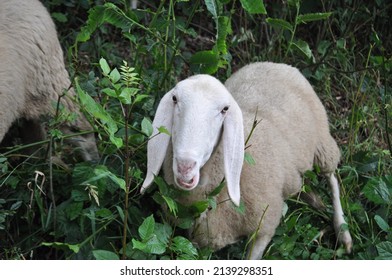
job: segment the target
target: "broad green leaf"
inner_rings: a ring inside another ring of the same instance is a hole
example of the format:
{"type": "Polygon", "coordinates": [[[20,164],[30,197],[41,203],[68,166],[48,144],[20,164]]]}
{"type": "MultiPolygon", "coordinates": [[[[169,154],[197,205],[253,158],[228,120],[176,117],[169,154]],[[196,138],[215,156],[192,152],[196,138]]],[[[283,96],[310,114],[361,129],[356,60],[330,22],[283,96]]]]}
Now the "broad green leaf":
{"type": "Polygon", "coordinates": [[[65,211],[70,221],[74,220],[82,214],[83,208],[83,202],[74,202],[69,205],[68,206],[65,210],[65,211]]]}
{"type": "Polygon", "coordinates": [[[362,191],[367,199],[370,201],[380,205],[383,204],[390,205],[392,201],[391,192],[390,188],[388,186],[385,181],[389,182],[388,181],[386,177],[385,180],[381,177],[373,177],[369,179],[362,191]]]}
{"type": "Polygon", "coordinates": [[[197,250],[194,246],[189,240],[184,237],[180,236],[177,236],[172,239],[172,243],[171,244],[170,249],[178,255],[178,259],[196,259],[197,255],[198,255],[197,250]]]}
{"type": "Polygon", "coordinates": [[[108,75],[110,72],[111,71],[110,68],[109,64],[107,63],[106,59],[102,58],[99,61],[100,66],[102,71],[105,75],[108,75]]]}
{"type": "Polygon", "coordinates": [[[118,97],[119,101],[123,104],[132,104],[132,98],[134,94],[134,91],[130,88],[123,88],[119,96],[118,97]]]}
{"type": "Polygon", "coordinates": [[[330,17],[332,13],[330,12],[326,13],[310,13],[302,15],[300,15],[296,18],[296,22],[299,23],[305,23],[313,21],[323,20],[328,18],[330,17]]]}
{"type": "Polygon", "coordinates": [[[246,11],[251,14],[267,14],[263,1],[264,0],[240,0],[241,4],[245,11],[246,11]]]}
{"type": "Polygon", "coordinates": [[[137,240],[133,239],[132,238],[133,249],[137,249],[149,254],[154,254],[159,255],[165,253],[166,249],[166,244],[165,244],[158,239],[156,235],[155,235],[146,242],[141,242],[137,240]]]}
{"type": "Polygon", "coordinates": [[[196,212],[200,214],[202,213],[207,209],[209,205],[209,201],[207,200],[200,200],[202,201],[198,201],[192,204],[192,207],[198,211],[196,212]]]}
{"type": "Polygon", "coordinates": [[[151,122],[148,118],[144,117],[141,123],[141,129],[144,134],[148,137],[150,137],[152,135],[153,131],[153,127],[151,122]]]}
{"type": "Polygon", "coordinates": [[[121,76],[117,68],[115,68],[110,72],[109,77],[112,82],[113,83],[117,83],[121,78],[121,76]]]}
{"type": "Polygon", "coordinates": [[[194,69],[194,72],[198,72],[206,74],[213,74],[218,70],[219,64],[219,55],[216,51],[210,50],[206,50],[208,51],[200,51],[196,53],[191,57],[190,62],[194,69]]]}
{"type": "Polygon", "coordinates": [[[383,260],[392,260],[392,242],[388,241],[384,241],[376,245],[377,251],[379,255],[376,259],[383,260]]]}
{"type": "Polygon", "coordinates": [[[102,89],[102,92],[111,97],[117,98],[117,95],[115,90],[109,88],[106,88],[102,89]]]}
{"type": "Polygon", "coordinates": [[[386,232],[389,232],[390,228],[388,224],[383,218],[378,215],[375,215],[374,219],[380,228],[381,229],[386,232]]]}
{"type": "Polygon", "coordinates": [[[154,232],[155,226],[155,221],[153,215],[148,216],[139,227],[138,231],[140,236],[142,240],[147,240],[151,238],[154,232]]]}
{"type": "Polygon", "coordinates": [[[276,28],[281,28],[291,31],[289,32],[293,32],[293,26],[288,22],[282,19],[271,18],[267,18],[266,21],[267,23],[276,28]]]}
{"type": "Polygon", "coordinates": [[[96,260],[119,260],[119,256],[115,253],[110,251],[104,250],[93,250],[92,253],[96,260]]]}
{"type": "Polygon", "coordinates": [[[157,237],[157,238],[161,243],[167,245],[168,244],[173,232],[171,226],[165,223],[165,224],[156,223],[155,226],[155,233],[157,237]]]}

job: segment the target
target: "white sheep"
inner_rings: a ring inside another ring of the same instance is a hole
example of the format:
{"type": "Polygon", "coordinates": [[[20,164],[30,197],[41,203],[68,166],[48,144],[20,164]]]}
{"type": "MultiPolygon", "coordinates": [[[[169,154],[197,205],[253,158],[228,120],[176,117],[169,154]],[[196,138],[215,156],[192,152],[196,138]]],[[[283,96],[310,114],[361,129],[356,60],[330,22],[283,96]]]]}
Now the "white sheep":
{"type": "Polygon", "coordinates": [[[253,245],[248,247],[248,258],[259,259],[273,236],[281,218],[284,199],[299,192],[302,184],[302,175],[316,164],[326,176],[332,189],[335,232],[350,253],[352,246],[352,240],[349,232],[341,227],[345,222],[339,196],[339,186],[334,173],[340,157],[339,150],[329,131],[326,112],[310,84],[297,69],[284,64],[266,63],[251,64],[242,68],[228,79],[224,86],[216,79],[207,75],[196,75],[180,82],[164,96],[159,105],[153,123],[156,135],[158,127],[165,126],[172,135],[159,134],[148,141],[148,161],[146,178],[142,186],[142,193],[152,183],[154,176],[159,174],[162,164],[166,181],[190,192],[190,195],[184,197],[183,203],[190,203],[204,199],[225,177],[228,193],[223,190],[217,197],[217,207],[202,214],[195,222],[191,236],[192,240],[202,247],[207,246],[217,250],[235,242],[244,236],[256,235],[253,245]],[[249,136],[256,116],[259,121],[249,141],[246,150],[255,160],[255,165],[244,164],[244,135],[249,136]],[[240,214],[234,208],[230,200],[236,205],[240,205],[240,198],[245,206],[245,214],[240,214]]]}
{"type": "MultiPolygon", "coordinates": [[[[64,64],[62,48],[59,43],[55,26],[49,14],[39,0],[8,0],[0,2],[0,138],[0,142],[14,121],[23,118],[34,123],[34,127],[41,127],[42,133],[35,131],[35,135],[40,134],[44,137],[42,126],[35,124],[40,124],[42,115],[54,114],[56,104],[60,95],[70,87],[71,83],[64,64]]],[[[74,90],[71,88],[61,102],[68,111],[78,113],[78,118],[72,123],[66,124],[61,128],[64,134],[73,133],[77,131],[91,131],[92,127],[81,113],[72,99],[75,95],[74,90]]],[[[91,132],[90,134],[74,137],[70,141],[80,148],[84,160],[98,160],[98,153],[94,136],[91,132]]]]}

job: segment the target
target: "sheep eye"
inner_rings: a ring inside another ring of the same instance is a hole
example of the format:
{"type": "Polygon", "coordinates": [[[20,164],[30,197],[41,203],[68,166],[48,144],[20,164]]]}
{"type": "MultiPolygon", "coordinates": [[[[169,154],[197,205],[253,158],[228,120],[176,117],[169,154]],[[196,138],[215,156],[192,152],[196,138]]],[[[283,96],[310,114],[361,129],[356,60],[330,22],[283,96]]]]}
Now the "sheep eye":
{"type": "Polygon", "coordinates": [[[222,109],[221,113],[224,114],[228,111],[229,107],[230,106],[226,106],[222,109]]]}
{"type": "Polygon", "coordinates": [[[177,97],[173,95],[172,98],[172,99],[175,105],[176,103],[177,105],[177,97]]]}

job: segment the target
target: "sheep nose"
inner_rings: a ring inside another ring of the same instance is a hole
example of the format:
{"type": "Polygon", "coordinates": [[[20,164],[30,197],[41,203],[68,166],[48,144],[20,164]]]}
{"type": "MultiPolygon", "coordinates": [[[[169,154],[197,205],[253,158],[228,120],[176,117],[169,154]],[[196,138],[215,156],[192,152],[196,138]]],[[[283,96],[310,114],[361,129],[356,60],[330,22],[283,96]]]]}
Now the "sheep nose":
{"type": "Polygon", "coordinates": [[[193,170],[196,165],[196,161],[189,159],[181,159],[177,160],[177,169],[178,173],[184,176],[185,176],[193,170]]]}

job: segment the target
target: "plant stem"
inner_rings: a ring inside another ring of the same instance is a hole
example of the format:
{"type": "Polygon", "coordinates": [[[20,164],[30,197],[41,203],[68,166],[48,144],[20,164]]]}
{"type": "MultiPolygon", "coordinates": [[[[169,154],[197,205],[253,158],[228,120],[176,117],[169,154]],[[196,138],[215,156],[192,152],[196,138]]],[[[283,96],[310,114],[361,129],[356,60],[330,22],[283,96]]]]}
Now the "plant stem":
{"type": "Polygon", "coordinates": [[[131,183],[129,171],[129,166],[130,154],[128,136],[129,113],[130,109],[128,104],[127,103],[125,106],[125,114],[124,112],[125,120],[125,173],[125,180],[126,184],[125,199],[124,216],[123,229],[122,250],[123,248],[122,260],[126,259],[126,255],[127,235],[127,223],[128,217],[129,199],[130,185],[131,183]]]}

